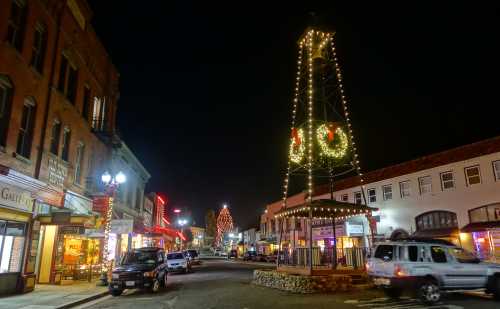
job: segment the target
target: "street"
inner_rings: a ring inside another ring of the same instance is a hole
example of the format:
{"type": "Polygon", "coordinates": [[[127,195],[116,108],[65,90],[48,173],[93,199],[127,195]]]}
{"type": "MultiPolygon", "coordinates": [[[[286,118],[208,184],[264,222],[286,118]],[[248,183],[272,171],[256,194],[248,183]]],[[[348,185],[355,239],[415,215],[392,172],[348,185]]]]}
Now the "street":
{"type": "Polygon", "coordinates": [[[320,294],[298,295],[253,285],[251,283],[253,269],[265,267],[263,266],[224,260],[204,260],[202,265],[195,267],[193,272],[189,274],[170,274],[168,281],[168,287],[156,294],[152,294],[140,291],[127,291],[120,297],[107,296],[99,300],[83,305],[77,308],[147,308],[181,309],[186,308],[215,308],[219,309],[230,308],[252,309],[257,308],[352,308],[400,309],[404,308],[421,309],[427,308],[440,309],[481,308],[481,309],[498,308],[499,304],[487,296],[472,293],[447,295],[440,304],[433,306],[426,306],[414,299],[408,297],[397,300],[388,299],[378,290],[337,294],[320,294]]]}

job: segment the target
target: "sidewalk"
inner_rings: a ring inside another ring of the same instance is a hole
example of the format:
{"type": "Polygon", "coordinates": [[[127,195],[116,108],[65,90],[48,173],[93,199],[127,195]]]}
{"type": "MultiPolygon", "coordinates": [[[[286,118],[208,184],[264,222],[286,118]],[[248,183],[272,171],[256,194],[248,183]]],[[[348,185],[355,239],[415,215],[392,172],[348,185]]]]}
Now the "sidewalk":
{"type": "Polygon", "coordinates": [[[95,283],[80,283],[72,285],[58,286],[60,285],[37,285],[33,292],[19,295],[0,297],[0,308],[5,309],[60,309],[67,308],[81,304],[106,295],[108,294],[107,287],[98,287],[95,283]]]}

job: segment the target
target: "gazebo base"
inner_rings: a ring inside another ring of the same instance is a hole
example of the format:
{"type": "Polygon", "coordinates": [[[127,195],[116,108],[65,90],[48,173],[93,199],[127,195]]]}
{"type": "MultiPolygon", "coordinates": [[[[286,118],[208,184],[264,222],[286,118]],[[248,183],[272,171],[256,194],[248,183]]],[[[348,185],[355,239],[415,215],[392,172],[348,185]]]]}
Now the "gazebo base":
{"type": "Polygon", "coordinates": [[[308,293],[331,293],[343,291],[347,291],[352,289],[352,281],[351,276],[347,275],[339,274],[313,275],[307,274],[294,274],[286,272],[273,270],[254,270],[254,276],[253,283],[257,285],[268,287],[290,292],[307,294],[308,293]]]}
{"type": "Polygon", "coordinates": [[[366,275],[366,271],[358,269],[347,268],[343,269],[333,269],[326,267],[315,267],[311,270],[309,267],[293,266],[280,265],[276,271],[285,273],[306,276],[314,276],[337,275],[344,275],[351,276],[356,275],[361,276],[366,275]]]}

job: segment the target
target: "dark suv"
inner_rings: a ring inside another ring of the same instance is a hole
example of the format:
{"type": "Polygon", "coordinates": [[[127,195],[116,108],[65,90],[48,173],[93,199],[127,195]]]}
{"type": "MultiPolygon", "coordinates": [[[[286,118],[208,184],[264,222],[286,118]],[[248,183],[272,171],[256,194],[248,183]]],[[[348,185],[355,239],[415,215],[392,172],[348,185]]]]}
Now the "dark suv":
{"type": "Polygon", "coordinates": [[[109,285],[110,294],[114,296],[120,296],[124,289],[147,289],[153,292],[157,292],[162,287],[166,287],[167,281],[167,266],[165,256],[163,249],[157,248],[139,248],[127,253],[122,259],[120,265],[113,270],[111,281],[109,285]]]}

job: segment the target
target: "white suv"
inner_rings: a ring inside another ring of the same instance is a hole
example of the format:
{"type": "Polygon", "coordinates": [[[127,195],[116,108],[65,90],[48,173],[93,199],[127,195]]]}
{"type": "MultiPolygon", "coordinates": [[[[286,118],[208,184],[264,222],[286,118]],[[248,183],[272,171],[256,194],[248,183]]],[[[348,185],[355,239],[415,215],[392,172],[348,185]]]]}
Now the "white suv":
{"type": "Polygon", "coordinates": [[[430,304],[438,302],[441,297],[441,291],[484,289],[486,293],[494,294],[495,299],[500,300],[500,264],[495,264],[482,262],[473,254],[447,241],[431,239],[415,239],[411,240],[393,241],[376,244],[373,250],[373,254],[368,256],[367,269],[368,275],[372,278],[375,285],[382,287],[389,297],[399,297],[404,290],[416,291],[419,298],[425,302],[430,304]]]}

